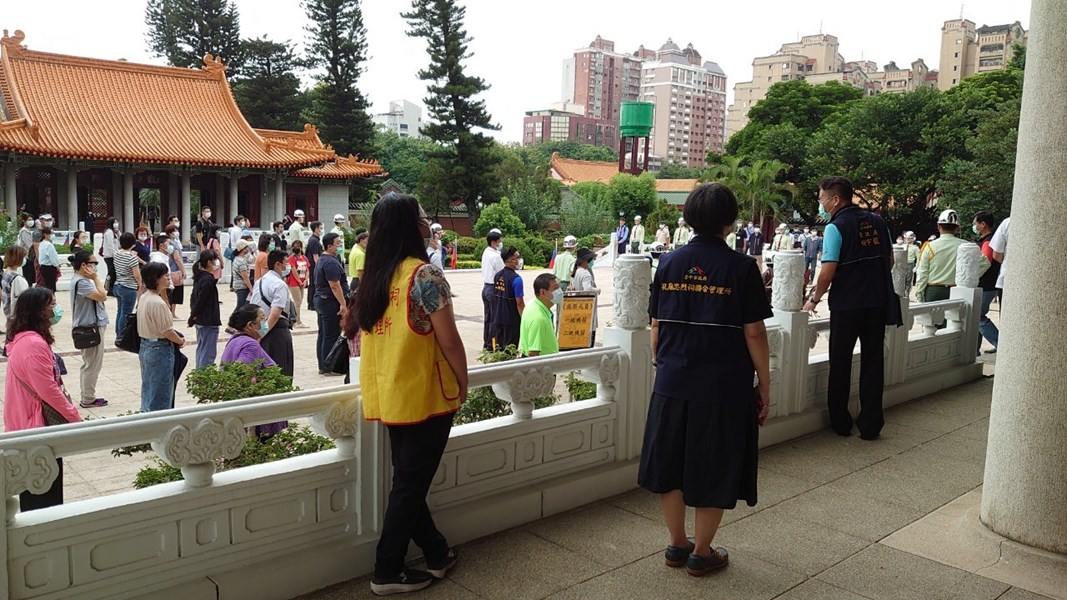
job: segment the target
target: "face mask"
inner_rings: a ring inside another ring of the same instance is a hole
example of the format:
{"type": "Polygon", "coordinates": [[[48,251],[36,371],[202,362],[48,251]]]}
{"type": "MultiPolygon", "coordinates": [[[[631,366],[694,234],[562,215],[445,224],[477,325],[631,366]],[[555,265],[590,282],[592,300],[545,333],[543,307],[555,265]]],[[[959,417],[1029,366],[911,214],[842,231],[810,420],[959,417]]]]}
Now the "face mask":
{"type": "Polygon", "coordinates": [[[832,215],[823,207],[822,203],[819,203],[818,213],[821,218],[828,221],[831,219],[832,215]]]}
{"type": "Polygon", "coordinates": [[[180,232],[176,231],[172,234],[172,238],[176,240],[180,239],[180,232]]]}
{"type": "Polygon", "coordinates": [[[524,266],[524,261],[521,257],[518,261],[517,268],[517,270],[522,270],[524,266]]]}
{"type": "Polygon", "coordinates": [[[139,235],[138,238],[139,241],[144,242],[147,240],[147,236],[145,235],[139,235]]]}
{"type": "Polygon", "coordinates": [[[28,261],[28,256],[24,258],[21,266],[24,268],[28,261]]]}
{"type": "Polygon", "coordinates": [[[977,225],[972,224],[972,230],[975,235],[979,234],[979,229],[977,225]]]}
{"type": "Polygon", "coordinates": [[[33,226],[34,221],[32,219],[30,220],[26,220],[25,222],[25,226],[28,227],[28,228],[33,226]]]}
{"type": "Polygon", "coordinates": [[[113,224],[113,229],[116,230],[116,231],[120,229],[119,225],[120,224],[117,223],[113,224]]]}
{"type": "Polygon", "coordinates": [[[206,219],[210,219],[212,215],[212,213],[211,212],[208,212],[204,213],[204,218],[206,219]]]}
{"type": "Polygon", "coordinates": [[[269,330],[268,323],[265,318],[260,324],[258,332],[259,337],[263,337],[267,334],[269,330]]]}
{"type": "Polygon", "coordinates": [[[181,222],[180,221],[176,221],[173,223],[175,226],[176,227],[180,227],[181,222]]]}
{"type": "Polygon", "coordinates": [[[594,265],[595,260],[590,260],[588,264],[588,269],[592,269],[594,265]]]}
{"type": "Polygon", "coordinates": [[[562,288],[557,288],[552,294],[552,303],[555,305],[559,305],[562,303],[564,296],[564,292],[562,288]]]}
{"type": "Polygon", "coordinates": [[[54,325],[58,324],[63,316],[63,312],[61,306],[57,304],[57,305],[53,307],[53,315],[50,319],[50,324],[54,325]]]}
{"type": "Polygon", "coordinates": [[[286,267],[282,272],[282,277],[288,277],[291,273],[291,267],[286,267]]]}
{"type": "Polygon", "coordinates": [[[270,251],[274,251],[275,249],[275,243],[273,242],[271,242],[268,247],[269,252],[270,251]]]}

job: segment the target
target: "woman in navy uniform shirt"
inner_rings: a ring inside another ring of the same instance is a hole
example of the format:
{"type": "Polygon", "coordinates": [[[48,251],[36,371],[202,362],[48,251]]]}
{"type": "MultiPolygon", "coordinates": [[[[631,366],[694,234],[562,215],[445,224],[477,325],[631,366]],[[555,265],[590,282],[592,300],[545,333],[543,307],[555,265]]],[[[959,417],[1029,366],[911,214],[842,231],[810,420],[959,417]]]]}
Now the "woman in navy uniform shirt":
{"type": "Polygon", "coordinates": [[[661,505],[671,538],[665,554],[668,567],[686,566],[690,575],[700,576],[728,564],[727,550],[710,546],[726,509],[734,509],[738,499],[756,505],[758,427],[766,418],[769,401],[769,348],[763,319],[773,316],[755,260],[728,247],[724,239],[738,214],[735,194],[719,183],[699,185],[688,197],[682,214],[697,236],[686,245],[662,257],[653,282],[650,305],[653,355],[657,370],[644,436],[638,485],[661,495],[661,505]],[[690,542],[685,529],[686,506],[696,507],[696,543],[690,542]],[[758,374],[758,387],[753,391],[753,374],[758,374]]]}

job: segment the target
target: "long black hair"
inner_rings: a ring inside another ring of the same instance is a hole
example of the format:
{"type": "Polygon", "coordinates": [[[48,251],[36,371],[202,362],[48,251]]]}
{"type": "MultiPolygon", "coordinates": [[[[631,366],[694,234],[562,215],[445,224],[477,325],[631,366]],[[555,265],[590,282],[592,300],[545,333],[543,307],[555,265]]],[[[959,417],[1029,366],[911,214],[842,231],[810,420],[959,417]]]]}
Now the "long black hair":
{"type": "Polygon", "coordinates": [[[375,204],[372,212],[368,244],[366,250],[364,273],[356,292],[357,323],[362,330],[369,331],[383,317],[390,300],[390,287],[394,274],[405,259],[414,258],[427,263],[427,256],[422,235],[419,230],[420,210],[418,202],[413,196],[391,192],[382,198],[375,204]]]}
{"type": "Polygon", "coordinates": [[[198,260],[194,263],[193,268],[194,278],[202,272],[205,272],[213,274],[213,272],[207,270],[210,263],[218,257],[218,254],[213,250],[209,249],[202,252],[198,260]]]}
{"type": "Polygon", "coordinates": [[[7,325],[6,343],[11,343],[17,334],[27,331],[33,331],[39,333],[51,346],[55,342],[51,329],[50,320],[43,315],[44,310],[51,304],[54,296],[53,292],[44,286],[35,286],[24,291],[18,298],[12,311],[12,316],[7,325]]]}

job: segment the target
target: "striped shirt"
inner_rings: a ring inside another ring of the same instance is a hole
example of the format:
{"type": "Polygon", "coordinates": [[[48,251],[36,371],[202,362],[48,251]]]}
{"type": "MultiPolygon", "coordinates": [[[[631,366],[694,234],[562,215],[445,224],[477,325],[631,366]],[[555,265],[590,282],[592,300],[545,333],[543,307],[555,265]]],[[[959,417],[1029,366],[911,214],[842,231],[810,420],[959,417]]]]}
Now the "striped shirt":
{"type": "Polygon", "coordinates": [[[137,289],[138,286],[133,274],[133,269],[139,268],[139,261],[137,255],[131,251],[120,250],[114,254],[114,265],[116,276],[115,283],[131,289],[137,289]]]}

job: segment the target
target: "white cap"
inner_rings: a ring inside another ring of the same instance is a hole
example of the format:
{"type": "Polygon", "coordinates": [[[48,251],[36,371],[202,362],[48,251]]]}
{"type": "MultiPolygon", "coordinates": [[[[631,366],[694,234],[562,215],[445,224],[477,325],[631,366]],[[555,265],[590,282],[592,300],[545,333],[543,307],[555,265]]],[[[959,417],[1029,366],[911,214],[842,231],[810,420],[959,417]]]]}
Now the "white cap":
{"type": "Polygon", "coordinates": [[[43,213],[37,218],[42,221],[47,220],[54,220],[51,214],[49,213],[43,213]]]}
{"type": "Polygon", "coordinates": [[[959,225],[959,219],[957,213],[951,209],[947,209],[940,214],[937,221],[937,224],[959,225]]]}
{"type": "Polygon", "coordinates": [[[781,231],[785,231],[786,229],[786,228],[785,224],[779,224],[776,229],[776,230],[781,231]]]}
{"type": "Polygon", "coordinates": [[[634,217],[634,221],[641,221],[642,219],[643,218],[639,215],[638,215],[634,217]]]}
{"type": "Polygon", "coordinates": [[[564,248],[572,248],[576,246],[577,242],[577,238],[573,235],[569,235],[564,238],[564,248]]]}
{"type": "Polygon", "coordinates": [[[915,239],[916,237],[915,233],[912,231],[905,231],[903,235],[905,239],[915,239]]]}
{"type": "Polygon", "coordinates": [[[335,223],[338,222],[342,222],[347,221],[346,217],[344,215],[340,214],[335,214],[333,219],[335,223]]]}
{"type": "Polygon", "coordinates": [[[678,220],[678,224],[683,224],[684,222],[684,218],[680,217],[678,220]]]}
{"type": "Polygon", "coordinates": [[[304,211],[299,209],[298,209],[294,211],[293,216],[296,217],[304,217],[305,215],[304,211]]]}
{"type": "Polygon", "coordinates": [[[433,223],[430,227],[431,232],[440,232],[444,229],[443,228],[439,223],[433,223]]]}
{"type": "Polygon", "coordinates": [[[492,234],[493,232],[502,236],[502,231],[497,228],[492,228],[488,233],[492,234]]]}

